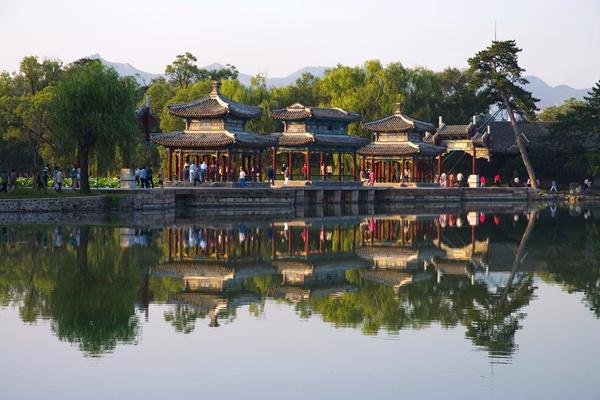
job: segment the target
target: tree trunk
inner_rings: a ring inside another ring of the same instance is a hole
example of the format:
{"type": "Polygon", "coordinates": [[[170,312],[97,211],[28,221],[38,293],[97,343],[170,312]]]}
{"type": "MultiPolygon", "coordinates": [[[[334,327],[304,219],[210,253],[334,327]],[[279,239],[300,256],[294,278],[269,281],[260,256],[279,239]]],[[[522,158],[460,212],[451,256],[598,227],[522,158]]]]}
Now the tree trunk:
{"type": "Polygon", "coordinates": [[[533,167],[529,159],[522,137],[518,129],[517,125],[512,108],[510,105],[508,95],[504,90],[501,90],[501,95],[508,114],[515,138],[516,142],[518,148],[523,162],[527,171],[531,186],[536,189],[538,188],[537,181],[533,167]]]}
{"type": "Polygon", "coordinates": [[[507,277],[507,282],[499,302],[501,304],[505,303],[507,299],[509,293],[512,286],[513,281],[519,266],[520,266],[522,257],[534,227],[537,216],[537,210],[534,210],[529,213],[529,218],[527,226],[524,232],[514,257],[512,268],[508,278],[507,277]]]}
{"type": "Polygon", "coordinates": [[[79,157],[79,166],[81,170],[80,179],[81,177],[80,186],[80,193],[90,193],[89,178],[89,146],[85,143],[80,144],[78,149],[79,157]]]}

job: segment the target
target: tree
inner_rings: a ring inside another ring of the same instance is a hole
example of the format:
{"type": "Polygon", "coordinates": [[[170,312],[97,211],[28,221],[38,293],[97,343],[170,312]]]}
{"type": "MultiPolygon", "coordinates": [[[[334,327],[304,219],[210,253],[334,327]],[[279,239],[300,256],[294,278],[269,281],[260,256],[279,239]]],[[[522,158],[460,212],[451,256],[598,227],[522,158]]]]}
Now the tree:
{"type": "Polygon", "coordinates": [[[165,72],[171,83],[175,83],[182,88],[186,88],[191,84],[197,80],[200,73],[200,69],[196,64],[197,58],[189,52],[184,53],[176,56],[176,60],[171,64],[167,65],[165,72]]]}
{"type": "Polygon", "coordinates": [[[91,153],[115,152],[117,142],[125,137],[132,136],[138,131],[134,116],[137,85],[133,78],[120,78],[115,70],[104,67],[99,61],[91,61],[73,66],[66,72],[65,78],[57,85],[52,105],[55,139],[62,152],[76,150],[81,172],[81,193],[89,193],[89,162],[91,153]]]}
{"type": "MultiPolygon", "coordinates": [[[[40,153],[43,148],[53,148],[53,144],[48,139],[50,133],[49,120],[49,105],[53,95],[53,87],[60,78],[62,73],[62,65],[61,61],[45,59],[40,63],[35,55],[23,58],[20,64],[20,72],[12,76],[4,72],[0,77],[0,129],[4,138],[21,144],[26,149],[25,154],[33,157],[26,162],[31,169],[21,165],[21,169],[30,170],[32,176],[37,176],[39,169],[40,153]]],[[[35,178],[32,183],[36,189],[35,178]]]]}
{"type": "Polygon", "coordinates": [[[485,49],[480,51],[468,61],[475,85],[481,89],[486,91],[493,102],[501,103],[508,113],[518,149],[528,174],[532,187],[538,188],[535,172],[528,156],[522,136],[518,129],[514,112],[527,116],[532,117],[537,109],[535,104],[538,99],[534,98],[531,93],[522,87],[529,82],[521,76],[525,70],[518,65],[518,54],[522,49],[517,48],[515,40],[493,41],[491,45],[485,49]]]}

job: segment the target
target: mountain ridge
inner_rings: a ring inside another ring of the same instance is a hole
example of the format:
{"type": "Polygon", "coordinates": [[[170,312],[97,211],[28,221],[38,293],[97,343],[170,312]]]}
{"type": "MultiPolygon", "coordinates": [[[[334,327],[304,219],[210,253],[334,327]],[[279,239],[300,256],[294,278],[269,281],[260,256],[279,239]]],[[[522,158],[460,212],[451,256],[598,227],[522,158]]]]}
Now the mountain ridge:
{"type": "MultiPolygon", "coordinates": [[[[526,75],[525,78],[530,82],[525,87],[535,95],[533,96],[541,100],[537,104],[540,109],[554,105],[559,105],[567,99],[573,97],[581,100],[592,88],[581,89],[577,89],[565,84],[552,86],[534,75],[526,75]]],[[[141,85],[148,85],[154,79],[164,76],[164,74],[151,73],[138,69],[129,63],[120,63],[105,60],[98,54],[93,54],[87,58],[100,60],[105,65],[114,68],[120,76],[134,76],[141,85]]],[[[279,87],[294,83],[303,73],[308,72],[318,77],[324,76],[325,71],[330,67],[320,66],[306,66],[297,70],[286,76],[280,77],[266,77],[266,83],[268,87],[279,87]]],[[[252,76],[239,71],[238,80],[244,85],[249,86],[252,76]]],[[[219,63],[211,63],[201,68],[212,70],[223,68],[225,66],[219,63]]]]}

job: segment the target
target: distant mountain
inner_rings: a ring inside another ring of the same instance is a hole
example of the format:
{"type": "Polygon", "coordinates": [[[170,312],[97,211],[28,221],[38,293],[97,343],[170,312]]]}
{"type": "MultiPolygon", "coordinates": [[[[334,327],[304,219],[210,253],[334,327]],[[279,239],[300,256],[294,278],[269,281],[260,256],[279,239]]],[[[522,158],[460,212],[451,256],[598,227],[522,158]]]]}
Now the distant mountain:
{"type": "Polygon", "coordinates": [[[148,85],[152,80],[161,76],[161,74],[156,74],[143,71],[136,68],[128,63],[121,63],[111,62],[104,59],[98,54],[94,54],[86,58],[92,59],[96,59],[101,60],[102,64],[113,68],[121,76],[132,76],[136,78],[139,84],[144,85],[148,85]]]}
{"type": "MultiPolygon", "coordinates": [[[[297,79],[301,77],[303,73],[307,72],[319,77],[323,76],[327,67],[317,66],[307,66],[309,67],[304,67],[284,77],[267,77],[266,82],[268,87],[279,87],[288,85],[294,83],[297,79]]],[[[244,85],[248,86],[252,77],[253,76],[240,72],[237,79],[244,85]]],[[[203,67],[204,68],[210,70],[217,70],[225,67],[224,65],[217,63],[213,63],[203,67]]]]}
{"type": "Polygon", "coordinates": [[[576,89],[566,85],[551,86],[536,76],[530,75],[525,77],[529,82],[529,84],[525,86],[527,90],[531,91],[534,96],[540,100],[537,104],[538,108],[542,109],[549,106],[556,105],[560,105],[563,101],[572,97],[579,99],[582,99],[592,88],[584,89],[576,89]]]}
{"type": "MultiPolygon", "coordinates": [[[[559,105],[565,100],[572,97],[579,99],[583,98],[591,89],[576,89],[566,85],[551,86],[536,76],[530,75],[525,77],[530,83],[526,86],[527,90],[531,91],[535,97],[541,99],[537,106],[541,109],[551,105],[559,105]]],[[[98,59],[105,65],[112,67],[122,76],[135,76],[140,84],[147,85],[154,79],[164,75],[146,72],[138,69],[127,63],[121,63],[111,62],[104,59],[98,54],[93,54],[87,58],[98,59]]],[[[279,87],[294,83],[303,73],[307,72],[312,74],[317,77],[322,77],[328,67],[318,66],[307,66],[296,71],[284,77],[267,77],[267,87],[279,87]]],[[[240,72],[238,78],[241,84],[248,86],[252,77],[251,75],[240,72]]],[[[211,70],[224,68],[224,65],[217,63],[213,63],[202,67],[211,70]]]]}

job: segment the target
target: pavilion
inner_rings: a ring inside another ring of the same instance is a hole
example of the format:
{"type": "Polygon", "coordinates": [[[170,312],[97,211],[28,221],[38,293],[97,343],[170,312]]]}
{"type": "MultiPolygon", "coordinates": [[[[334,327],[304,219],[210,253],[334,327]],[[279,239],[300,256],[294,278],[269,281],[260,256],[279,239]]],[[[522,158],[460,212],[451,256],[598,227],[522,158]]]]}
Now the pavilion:
{"type": "Polygon", "coordinates": [[[248,173],[252,169],[259,172],[262,168],[262,161],[261,152],[275,144],[274,138],[245,131],[245,123],[249,120],[259,117],[261,113],[261,108],[236,102],[231,100],[220,94],[219,85],[216,81],[211,81],[212,89],[209,96],[198,99],[188,103],[168,105],[169,113],[185,120],[185,129],[181,131],[151,135],[151,141],[168,149],[168,180],[180,180],[183,176],[184,162],[193,162],[198,163],[204,160],[209,164],[214,161],[218,171],[217,179],[223,181],[234,181],[237,177],[238,168],[243,168],[248,173]]]}
{"type": "MultiPolygon", "coordinates": [[[[448,125],[444,123],[440,115],[438,128],[434,134],[425,134],[424,142],[434,144],[445,148],[445,154],[448,154],[447,159],[453,154],[462,154],[458,160],[453,160],[449,172],[453,172],[454,168],[466,153],[471,156],[471,175],[475,177],[470,179],[474,184],[478,184],[477,176],[478,172],[476,161],[478,158],[490,161],[490,125],[487,125],[487,131],[484,125],[478,126],[477,118],[475,115],[469,124],[457,125],[448,125]]],[[[438,170],[440,174],[444,170],[442,162],[443,155],[438,156],[438,170]]]]}
{"type": "Polygon", "coordinates": [[[425,135],[435,130],[434,125],[407,116],[401,112],[399,103],[395,103],[397,107],[394,114],[385,118],[363,124],[363,128],[372,133],[374,140],[356,152],[362,156],[361,166],[363,170],[370,169],[374,170],[378,182],[433,182],[436,174],[435,167],[435,158],[446,151],[443,147],[422,141],[425,135]]]}
{"type": "Polygon", "coordinates": [[[317,170],[322,179],[326,178],[327,165],[333,165],[333,155],[337,153],[338,173],[332,172],[342,181],[343,169],[342,154],[351,154],[353,158],[352,176],[355,181],[357,177],[357,162],[356,153],[358,149],[368,143],[368,138],[348,135],[347,128],[349,124],[360,120],[359,114],[338,108],[327,108],[309,107],[299,103],[295,103],[286,108],[271,110],[271,117],[277,120],[283,121],[283,132],[270,135],[278,141],[272,149],[272,170],[277,171],[276,159],[278,154],[287,154],[286,164],[289,168],[289,177],[293,178],[294,154],[301,153],[308,168],[303,179],[310,180],[313,175],[315,161],[310,155],[319,154],[317,170]]]}

